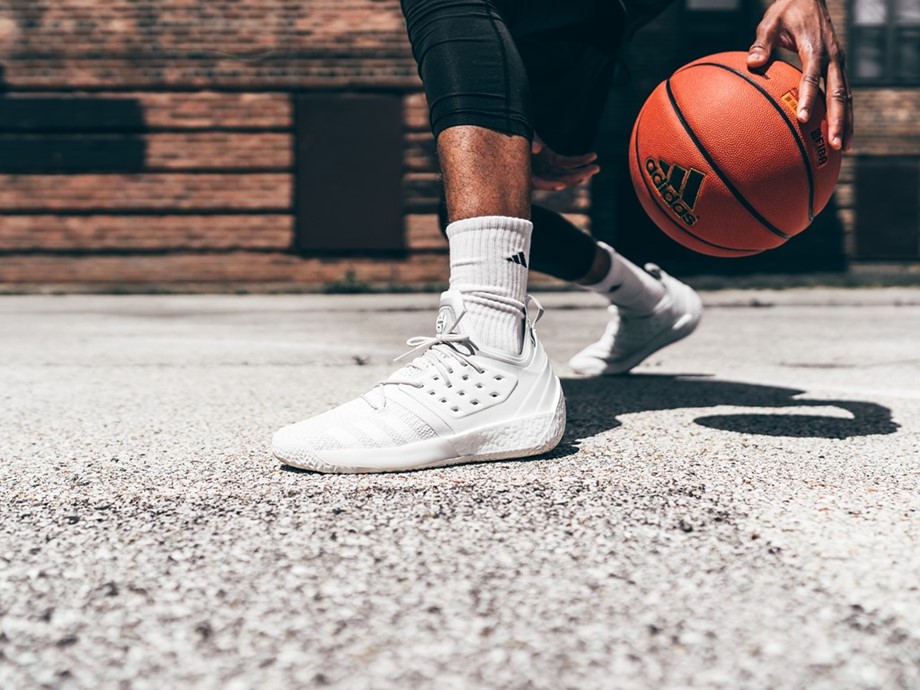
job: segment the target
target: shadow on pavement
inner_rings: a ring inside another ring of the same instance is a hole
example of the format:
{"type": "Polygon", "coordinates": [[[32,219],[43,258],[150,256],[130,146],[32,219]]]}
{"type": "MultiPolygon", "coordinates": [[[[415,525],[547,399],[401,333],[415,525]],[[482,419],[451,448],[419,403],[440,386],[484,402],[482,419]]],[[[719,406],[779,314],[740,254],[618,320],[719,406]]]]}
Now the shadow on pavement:
{"type": "MultiPolygon", "coordinates": [[[[567,457],[578,453],[578,441],[620,426],[619,415],[639,412],[727,406],[762,408],[777,408],[777,414],[759,412],[702,416],[695,419],[694,423],[713,429],[746,434],[757,434],[781,437],[843,439],[859,436],[894,434],[900,427],[893,421],[890,409],[874,403],[849,400],[813,400],[797,398],[804,390],[719,380],[703,375],[668,376],[664,375],[633,374],[626,376],[585,379],[573,378],[562,380],[567,403],[568,418],[565,436],[555,450],[542,455],[503,462],[525,462],[567,457]],[[850,413],[852,418],[782,412],[782,408],[804,408],[809,407],[835,407],[850,413]]],[[[283,471],[311,474],[315,472],[281,465],[283,471]]]]}
{"type": "Polygon", "coordinates": [[[568,447],[578,440],[620,426],[619,416],[636,412],[722,406],[777,408],[777,413],[724,414],[698,417],[693,422],[705,427],[738,433],[803,438],[844,439],[857,436],[895,433],[899,427],[893,420],[890,409],[874,403],[848,400],[812,400],[794,397],[803,394],[802,390],[719,380],[701,376],[676,376],[633,374],[629,376],[563,380],[568,409],[568,427],[562,445],[568,447]],[[835,407],[850,413],[852,418],[785,412],[781,408],[800,408],[805,407],[835,407]]]}

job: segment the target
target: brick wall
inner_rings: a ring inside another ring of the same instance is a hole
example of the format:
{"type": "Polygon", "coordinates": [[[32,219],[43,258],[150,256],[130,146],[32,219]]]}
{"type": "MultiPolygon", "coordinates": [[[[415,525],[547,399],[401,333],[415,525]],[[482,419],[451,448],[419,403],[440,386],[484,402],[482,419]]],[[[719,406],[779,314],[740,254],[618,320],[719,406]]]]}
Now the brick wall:
{"type": "Polygon", "coordinates": [[[418,260],[387,269],[372,262],[305,260],[291,253],[294,227],[293,207],[294,161],[292,90],[366,87],[408,90],[417,88],[396,2],[283,2],[276,0],[211,2],[102,0],[16,0],[0,4],[0,78],[6,92],[1,108],[14,114],[1,119],[7,144],[29,144],[47,147],[52,137],[60,151],[79,158],[78,146],[92,146],[90,156],[100,162],[110,150],[115,171],[78,170],[65,174],[0,174],[0,282],[15,283],[149,284],[167,282],[336,281],[352,271],[360,279],[399,276],[399,270],[419,271],[418,260]],[[98,120],[73,124],[42,116],[42,100],[51,112],[80,110],[80,103],[95,103],[98,120]],[[124,153],[139,151],[139,164],[124,153]]]}
{"type": "MultiPolygon", "coordinates": [[[[0,285],[51,283],[142,288],[161,283],[406,283],[438,283],[446,278],[446,246],[435,220],[439,187],[435,151],[398,0],[223,0],[206,3],[178,0],[0,0],[0,236],[0,285]],[[293,97],[309,91],[385,91],[403,94],[405,131],[404,196],[406,255],[400,258],[298,256],[293,250],[295,227],[296,148],[293,97]]],[[[582,188],[551,202],[586,225],[587,194],[582,188]]]]}
{"type": "MultiPolygon", "coordinates": [[[[844,158],[837,194],[841,218],[847,231],[847,251],[852,256],[858,256],[854,234],[857,193],[855,182],[855,157],[860,156],[920,156],[920,88],[883,88],[853,87],[856,134],[852,153],[844,158]]],[[[847,0],[828,0],[828,7],[839,36],[847,48],[847,0]]]]}
{"type": "MultiPolygon", "coordinates": [[[[0,284],[66,283],[107,287],[175,283],[441,282],[446,276],[445,244],[438,231],[435,216],[438,187],[434,147],[397,0],[0,0],[0,284]],[[404,200],[407,254],[399,259],[299,256],[291,250],[295,229],[296,148],[293,98],[309,91],[383,91],[401,94],[404,104],[404,200]]],[[[858,153],[920,153],[916,113],[920,111],[920,90],[857,90],[858,153]]],[[[680,28],[678,15],[671,13],[630,49],[636,85],[652,85],[673,67],[673,54],[644,45],[666,46],[680,28]]],[[[586,188],[542,199],[587,226],[590,199],[586,188]]],[[[852,228],[852,165],[845,165],[840,191],[841,218],[852,228]]],[[[830,7],[843,35],[844,0],[830,0],[830,7]]],[[[628,107],[637,109],[643,95],[637,92],[628,107]]]]}
{"type": "Polygon", "coordinates": [[[0,4],[0,33],[4,46],[7,86],[17,89],[102,88],[200,89],[219,88],[266,91],[294,88],[389,87],[403,88],[415,84],[415,67],[407,52],[402,18],[397,0],[210,0],[206,2],[179,0],[7,0],[0,4]]]}

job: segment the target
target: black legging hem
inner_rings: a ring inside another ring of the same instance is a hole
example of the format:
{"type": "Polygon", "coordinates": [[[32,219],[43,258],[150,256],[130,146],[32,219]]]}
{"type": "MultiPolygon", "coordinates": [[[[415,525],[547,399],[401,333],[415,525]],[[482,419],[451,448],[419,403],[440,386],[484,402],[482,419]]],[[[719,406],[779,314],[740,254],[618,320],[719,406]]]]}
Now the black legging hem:
{"type": "Polygon", "coordinates": [[[473,126],[480,127],[508,135],[524,137],[532,141],[534,136],[533,128],[528,121],[481,113],[477,113],[473,121],[468,113],[455,111],[432,123],[432,130],[438,137],[444,130],[458,126],[473,126]],[[471,124],[474,120],[475,124],[471,124]]]}

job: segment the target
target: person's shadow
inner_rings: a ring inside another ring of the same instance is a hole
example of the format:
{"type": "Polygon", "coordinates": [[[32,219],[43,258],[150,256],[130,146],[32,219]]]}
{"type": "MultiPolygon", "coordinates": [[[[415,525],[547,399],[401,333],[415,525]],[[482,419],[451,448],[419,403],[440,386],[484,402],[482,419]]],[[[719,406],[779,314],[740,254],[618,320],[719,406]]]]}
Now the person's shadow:
{"type": "Polygon", "coordinates": [[[699,375],[681,376],[633,374],[628,376],[562,379],[566,396],[568,416],[566,433],[559,447],[544,457],[563,457],[577,451],[577,442],[621,425],[619,416],[636,412],[729,406],[777,409],[777,413],[757,412],[704,415],[693,420],[695,424],[728,432],[798,438],[844,439],[857,436],[893,434],[899,429],[888,408],[871,402],[848,400],[824,400],[796,398],[802,390],[720,380],[699,375]],[[849,417],[783,412],[781,408],[804,408],[808,407],[837,408],[849,413],[849,417]]]}
{"type": "MultiPolygon", "coordinates": [[[[795,398],[804,392],[800,390],[720,380],[698,375],[673,376],[642,374],[632,374],[627,376],[590,378],[571,378],[562,380],[567,406],[567,427],[562,441],[554,450],[541,455],[506,462],[523,462],[568,457],[579,452],[578,441],[620,426],[619,415],[639,412],[727,406],[770,408],[836,407],[851,414],[851,418],[785,413],[738,413],[702,416],[695,419],[694,423],[711,428],[736,433],[807,438],[843,439],[856,436],[894,433],[899,429],[888,408],[874,403],[848,400],[812,400],[795,398]]],[[[310,474],[315,473],[281,464],[283,471],[310,474]]]]}

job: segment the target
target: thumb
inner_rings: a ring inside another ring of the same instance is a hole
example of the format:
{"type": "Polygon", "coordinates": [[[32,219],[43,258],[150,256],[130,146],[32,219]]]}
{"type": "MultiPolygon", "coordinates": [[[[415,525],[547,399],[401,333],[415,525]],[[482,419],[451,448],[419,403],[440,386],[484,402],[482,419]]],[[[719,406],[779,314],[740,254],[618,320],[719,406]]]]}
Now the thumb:
{"type": "Polygon", "coordinates": [[[754,43],[750,46],[747,62],[749,67],[755,68],[763,66],[768,62],[775,43],[780,26],[779,21],[773,17],[766,16],[758,26],[754,43]]]}
{"type": "Polygon", "coordinates": [[[543,150],[545,145],[540,137],[535,132],[532,142],[531,150],[533,155],[539,154],[543,150]]]}

